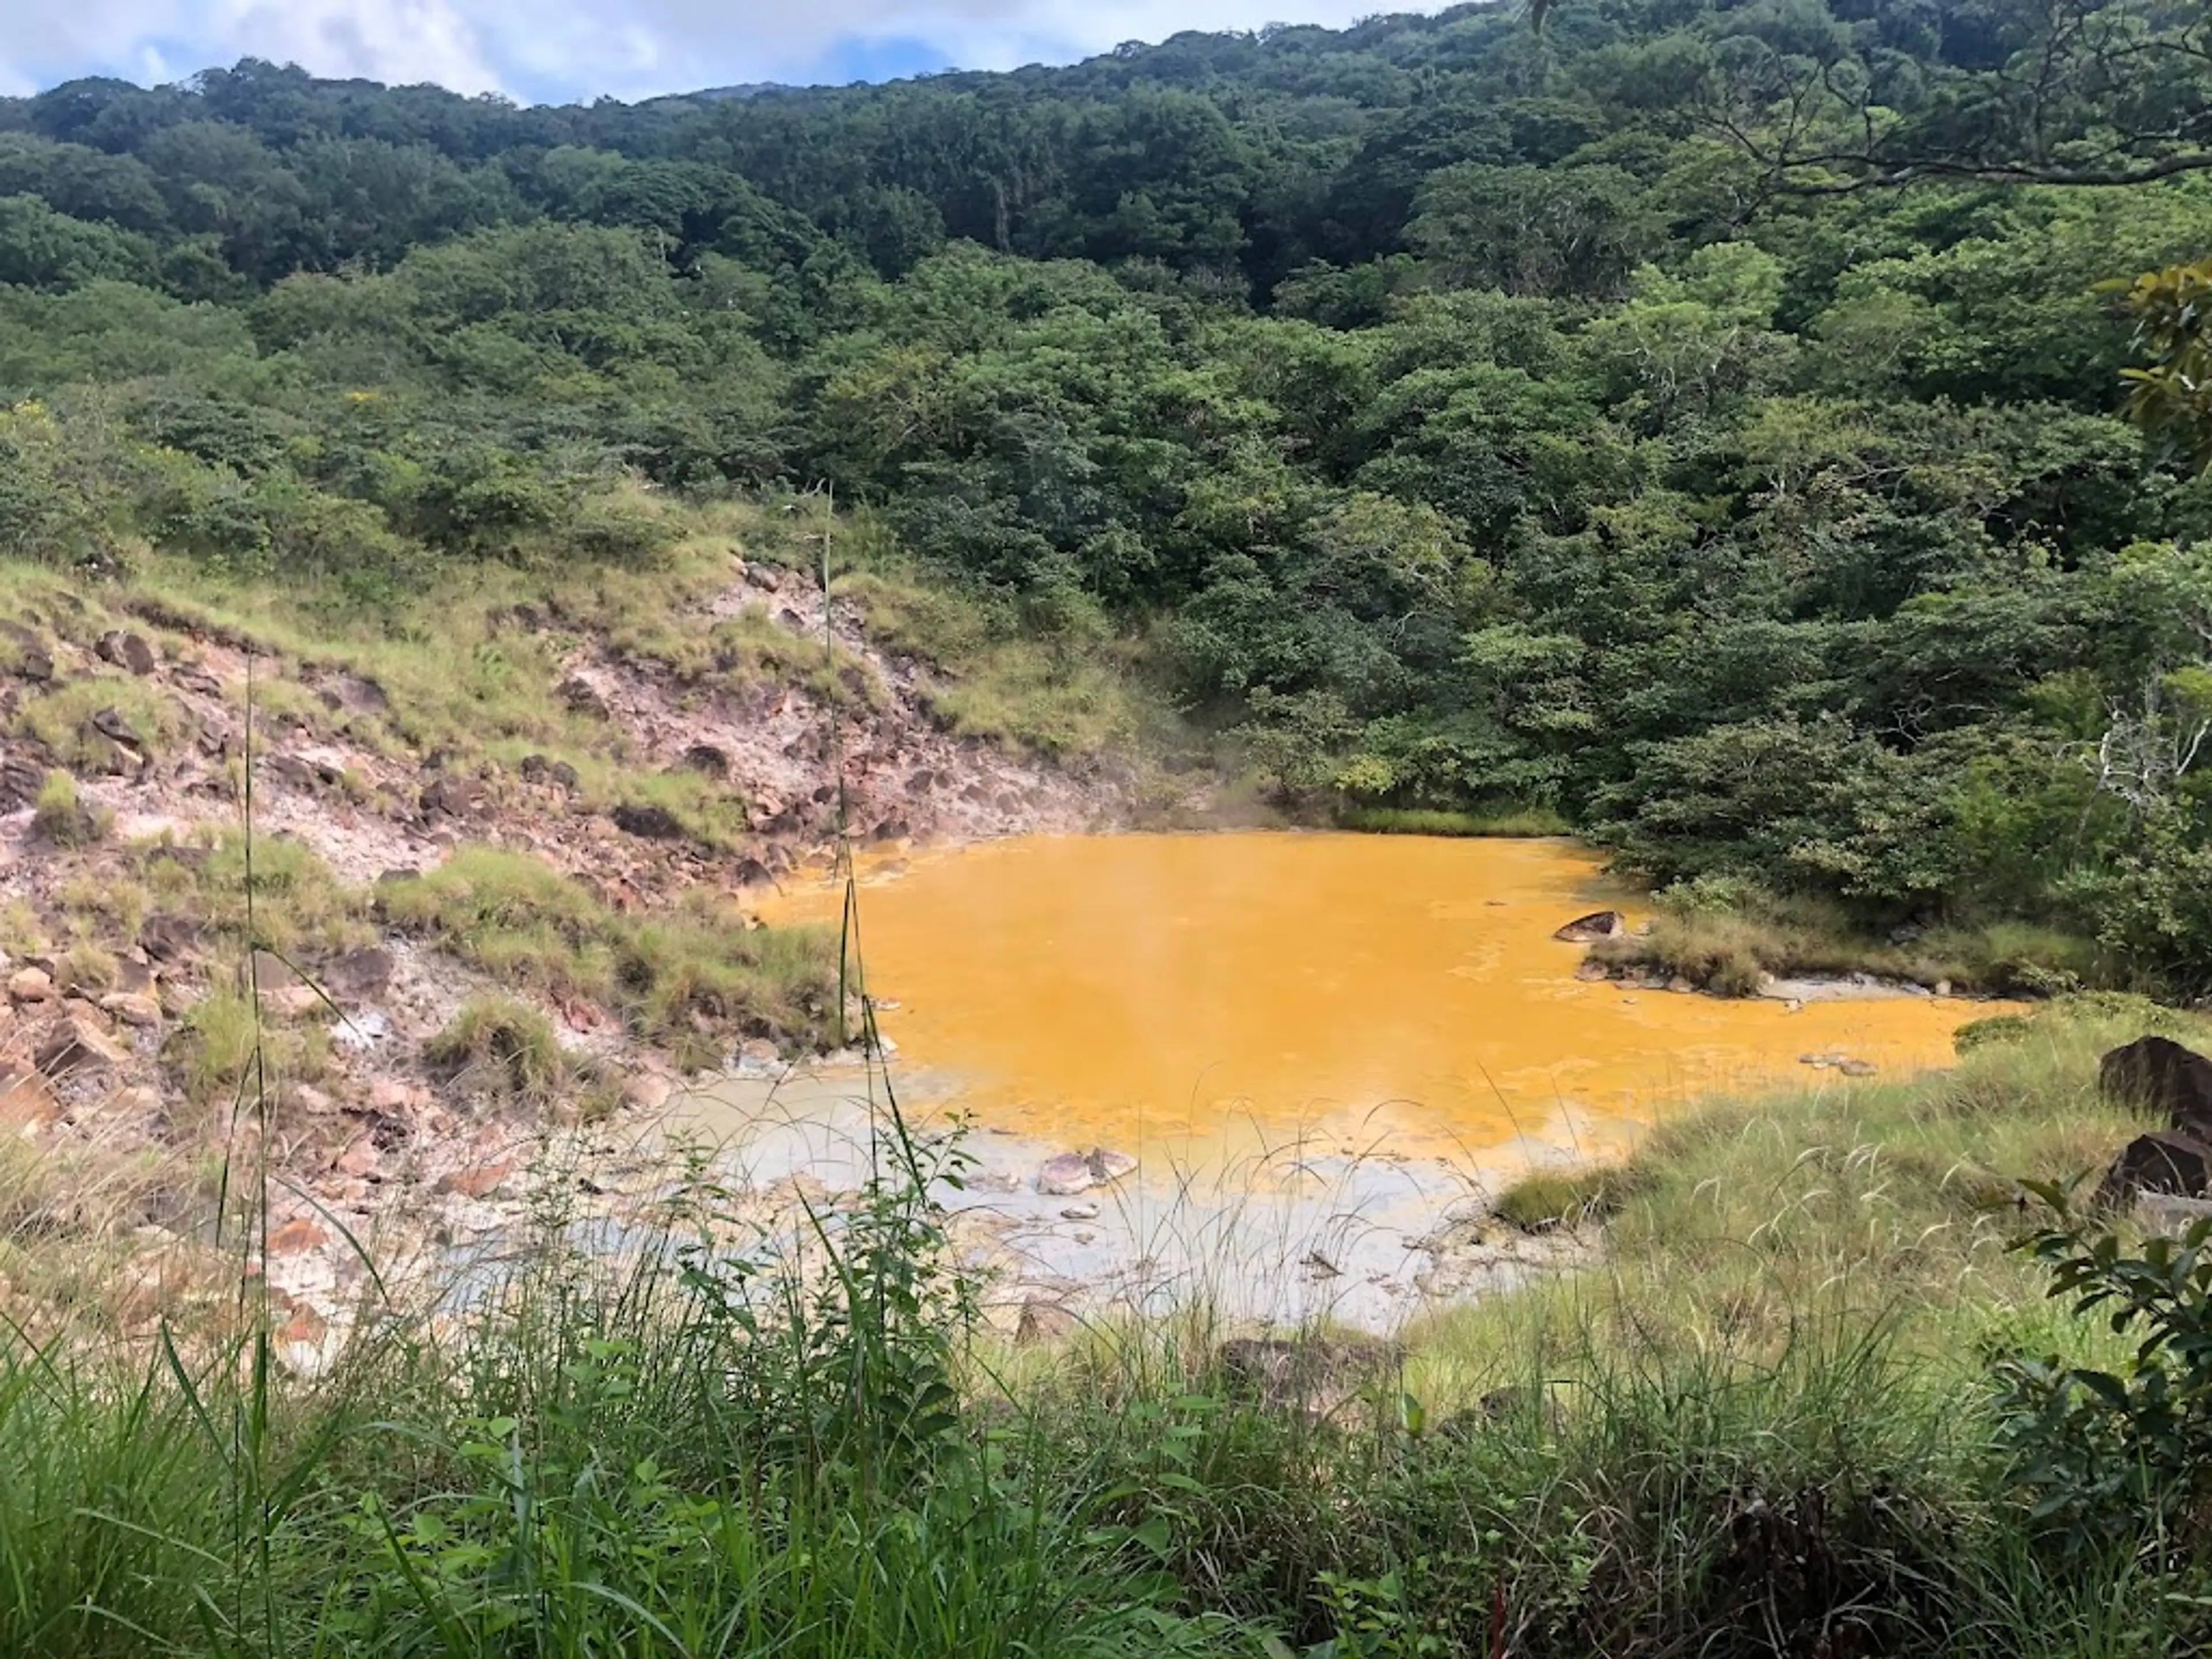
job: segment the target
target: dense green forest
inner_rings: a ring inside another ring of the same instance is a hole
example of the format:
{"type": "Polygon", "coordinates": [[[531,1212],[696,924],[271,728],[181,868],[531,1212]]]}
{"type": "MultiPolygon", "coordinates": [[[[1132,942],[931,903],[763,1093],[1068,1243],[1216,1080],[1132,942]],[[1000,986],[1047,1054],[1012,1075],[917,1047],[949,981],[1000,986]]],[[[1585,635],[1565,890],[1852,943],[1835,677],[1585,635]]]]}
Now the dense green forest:
{"type": "Polygon", "coordinates": [[[2122,416],[2138,321],[2109,283],[2212,253],[2212,48],[2201,7],[2016,0],[1563,0],[1539,21],[1504,6],[1135,46],[1071,68],[562,109],[339,82],[251,61],[157,90],[90,80],[0,104],[0,550],[95,572],[156,556],[301,583],[373,611],[428,561],[650,558],[656,532],[624,482],[706,494],[833,487],[867,529],[968,587],[995,617],[1083,653],[1115,638],[1184,715],[1196,750],[1304,808],[1554,809],[1698,906],[1816,901],[1869,928],[2032,921],[2084,942],[2024,965],[2197,991],[2212,984],[2212,500],[2185,446],[2150,443],[2122,416]]]}

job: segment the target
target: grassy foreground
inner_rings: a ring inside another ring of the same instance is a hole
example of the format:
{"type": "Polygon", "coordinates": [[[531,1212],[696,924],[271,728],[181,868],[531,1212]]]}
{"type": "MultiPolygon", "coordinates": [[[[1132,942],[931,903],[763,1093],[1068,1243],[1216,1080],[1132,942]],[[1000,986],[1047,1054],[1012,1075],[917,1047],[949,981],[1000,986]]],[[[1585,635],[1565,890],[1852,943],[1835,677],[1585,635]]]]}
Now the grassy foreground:
{"type": "Polygon", "coordinates": [[[1663,1128],[1623,1168],[1511,1194],[1512,1212],[1532,1227],[1610,1216],[1602,1265],[1411,1330],[1401,1362],[1328,1417],[1245,1398],[1225,1375],[1202,1310],[1164,1326],[1081,1331],[1066,1346],[1013,1352],[988,1335],[919,1184],[957,1148],[915,1148],[893,1130],[880,1187],[802,1244],[743,1239],[712,1188],[695,1185],[658,1216],[660,1247],[619,1262],[572,1249],[555,1204],[519,1271],[440,1310],[392,1315],[318,1382],[287,1376],[246,1292],[242,1328],[126,1351],[58,1335],[0,1354],[0,1652],[87,1655],[2134,1655],[2192,1650],[2207,1635],[2207,1580],[2186,1538],[2119,1528],[2094,1548],[2065,1547],[2033,1519],[1999,1458],[1994,1364],[2013,1351],[2109,1352],[2113,1343],[2044,1299],[2040,1272],[2003,1247],[2024,1224],[2013,1182],[2093,1166],[2130,1127],[2094,1094],[2098,1050],[2174,1016],[2110,1000],[2013,1023],[1945,1076],[1711,1108],[1663,1128]]]}

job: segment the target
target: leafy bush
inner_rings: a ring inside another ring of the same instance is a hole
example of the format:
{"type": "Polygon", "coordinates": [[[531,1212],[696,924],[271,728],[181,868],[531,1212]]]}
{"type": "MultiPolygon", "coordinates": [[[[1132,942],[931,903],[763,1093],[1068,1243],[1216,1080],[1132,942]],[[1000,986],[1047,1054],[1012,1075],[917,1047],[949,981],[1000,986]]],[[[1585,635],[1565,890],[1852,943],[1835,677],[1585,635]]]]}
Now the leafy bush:
{"type": "Polygon", "coordinates": [[[2033,1517],[2049,1525],[2067,1548],[2077,1552],[2169,1528],[2192,1549],[2212,1543],[2205,1501],[2212,1493],[2212,1217],[2193,1221],[2179,1237],[2154,1235],[2135,1244],[2113,1228],[2094,1226],[2073,1214],[2067,1188],[2031,1182],[2028,1189],[2051,1208],[2054,1218],[2014,1247],[2048,1267],[2051,1297],[2067,1301],[2077,1319],[2093,1316],[2114,1335],[2135,1338],[2133,1350],[2112,1368],[2069,1364],[2057,1357],[2003,1356],[1995,1366],[2002,1416],[2001,1437],[2012,1480],[2030,1496],[2033,1517]]]}

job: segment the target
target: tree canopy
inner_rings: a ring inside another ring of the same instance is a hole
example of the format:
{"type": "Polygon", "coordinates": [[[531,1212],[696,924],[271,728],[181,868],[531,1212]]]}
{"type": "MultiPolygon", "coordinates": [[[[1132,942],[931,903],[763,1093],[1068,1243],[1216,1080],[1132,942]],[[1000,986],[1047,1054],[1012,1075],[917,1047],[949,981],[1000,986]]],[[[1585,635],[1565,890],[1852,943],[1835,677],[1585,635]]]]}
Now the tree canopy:
{"type": "Polygon", "coordinates": [[[618,477],[693,492],[834,485],[885,535],[1037,630],[1127,636],[1209,751],[1295,800],[1413,807],[1553,806],[1662,881],[1734,880],[1825,896],[1877,927],[2032,917],[2092,937],[2116,971],[2182,989],[2212,987],[2212,616],[2204,313],[2212,237],[2212,66],[2200,7],[2067,0],[1574,0],[1533,30],[1517,7],[1171,39],[1062,69],[556,108],[341,82],[252,60],[159,89],[81,80],[0,107],[0,550],[96,568],[135,550],[332,582],[368,600],[421,559],[647,557],[652,537],[609,506],[618,477]]]}

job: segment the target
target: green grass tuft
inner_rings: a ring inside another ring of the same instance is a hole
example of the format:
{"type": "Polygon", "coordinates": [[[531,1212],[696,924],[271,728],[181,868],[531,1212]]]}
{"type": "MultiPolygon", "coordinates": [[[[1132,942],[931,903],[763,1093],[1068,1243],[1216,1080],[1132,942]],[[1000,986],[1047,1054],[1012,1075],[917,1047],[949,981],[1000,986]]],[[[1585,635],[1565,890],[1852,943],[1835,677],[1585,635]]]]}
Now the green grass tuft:
{"type": "Polygon", "coordinates": [[[470,999],[424,1047],[424,1059],[451,1079],[514,1104],[544,1105],[555,1099],[571,1069],[549,1021],[541,1012],[513,998],[485,994],[470,999]]]}
{"type": "Polygon", "coordinates": [[[125,675],[95,675],[70,681],[23,702],[13,722],[15,733],[42,744],[61,766],[78,774],[125,769],[135,764],[139,755],[158,757],[175,753],[193,729],[191,716],[184,706],[146,682],[125,675]],[[134,752],[95,728],[93,717],[112,711],[138,740],[134,752]]]}
{"type": "Polygon", "coordinates": [[[91,811],[82,803],[75,779],[68,772],[57,769],[48,770],[33,800],[33,829],[55,847],[79,849],[102,839],[110,826],[105,816],[91,811]]]}

